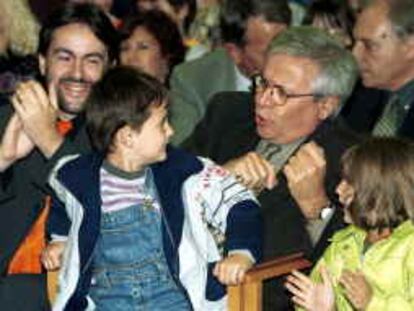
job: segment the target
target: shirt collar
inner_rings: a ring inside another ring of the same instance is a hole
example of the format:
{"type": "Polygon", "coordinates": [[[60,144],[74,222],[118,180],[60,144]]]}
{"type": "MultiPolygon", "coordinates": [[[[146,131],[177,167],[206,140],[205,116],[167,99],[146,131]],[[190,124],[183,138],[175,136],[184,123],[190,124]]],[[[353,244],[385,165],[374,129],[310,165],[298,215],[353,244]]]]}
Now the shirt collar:
{"type": "Polygon", "coordinates": [[[399,100],[399,104],[401,105],[407,110],[409,109],[412,103],[412,101],[414,97],[414,80],[411,80],[411,81],[402,86],[401,88],[394,92],[391,96],[397,96],[399,100]]]}
{"type": "Polygon", "coordinates": [[[240,71],[236,65],[234,65],[235,76],[236,86],[236,91],[246,91],[246,92],[250,91],[251,85],[252,85],[252,81],[248,78],[240,71]]]}
{"type": "Polygon", "coordinates": [[[104,159],[102,166],[109,174],[125,179],[129,180],[133,180],[133,179],[146,181],[148,177],[148,172],[149,168],[147,167],[139,171],[135,172],[127,172],[120,169],[113,165],[108,161],[104,159]]]}

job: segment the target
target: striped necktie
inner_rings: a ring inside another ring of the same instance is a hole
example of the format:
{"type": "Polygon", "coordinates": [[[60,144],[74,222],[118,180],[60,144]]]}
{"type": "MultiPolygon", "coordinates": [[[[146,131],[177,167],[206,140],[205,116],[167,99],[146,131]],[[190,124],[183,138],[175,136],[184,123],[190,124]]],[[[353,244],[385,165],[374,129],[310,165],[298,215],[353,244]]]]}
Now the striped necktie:
{"type": "Polygon", "coordinates": [[[376,124],[372,132],[373,136],[381,136],[386,137],[395,136],[404,118],[405,113],[403,108],[400,104],[398,95],[392,95],[385,108],[380,118],[376,124]]]}

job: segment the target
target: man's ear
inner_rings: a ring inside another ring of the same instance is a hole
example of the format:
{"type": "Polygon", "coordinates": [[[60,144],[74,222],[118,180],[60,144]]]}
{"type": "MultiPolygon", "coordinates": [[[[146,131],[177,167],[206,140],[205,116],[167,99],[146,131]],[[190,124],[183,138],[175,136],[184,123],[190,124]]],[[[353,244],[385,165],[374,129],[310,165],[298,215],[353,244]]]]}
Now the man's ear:
{"type": "Polygon", "coordinates": [[[39,65],[39,69],[40,73],[44,76],[46,75],[46,60],[44,56],[40,54],[39,53],[38,59],[39,65]]]}
{"type": "Polygon", "coordinates": [[[223,46],[226,50],[228,54],[235,64],[237,67],[242,61],[243,54],[242,56],[242,54],[243,52],[240,47],[233,43],[227,43],[223,44],[223,46]]]}
{"type": "Polygon", "coordinates": [[[318,106],[318,115],[320,120],[325,120],[330,117],[330,116],[335,115],[339,108],[341,100],[338,96],[326,96],[319,100],[317,104],[318,106]]]}

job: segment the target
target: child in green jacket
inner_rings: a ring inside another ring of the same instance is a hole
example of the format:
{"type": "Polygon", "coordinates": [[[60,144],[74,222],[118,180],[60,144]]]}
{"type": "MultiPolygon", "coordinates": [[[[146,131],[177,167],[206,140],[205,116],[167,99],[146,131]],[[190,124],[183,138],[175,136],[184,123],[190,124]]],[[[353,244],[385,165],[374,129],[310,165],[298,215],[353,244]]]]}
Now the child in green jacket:
{"type": "Polygon", "coordinates": [[[376,310],[414,310],[414,227],[413,223],[414,205],[414,144],[403,140],[388,138],[373,138],[365,143],[350,149],[343,158],[343,179],[336,190],[344,207],[345,218],[352,224],[334,235],[331,244],[313,270],[309,278],[296,270],[287,279],[286,287],[293,295],[293,302],[299,307],[309,310],[376,310]]]}

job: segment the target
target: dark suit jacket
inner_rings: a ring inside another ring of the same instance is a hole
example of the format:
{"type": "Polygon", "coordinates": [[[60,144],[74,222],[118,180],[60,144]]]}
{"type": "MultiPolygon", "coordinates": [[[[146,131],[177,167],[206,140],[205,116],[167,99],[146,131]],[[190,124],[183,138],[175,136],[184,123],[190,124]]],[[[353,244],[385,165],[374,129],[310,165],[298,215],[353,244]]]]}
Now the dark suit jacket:
{"type": "MultiPolygon", "coordinates": [[[[198,125],[195,131],[184,143],[184,147],[200,155],[211,158],[220,164],[254,150],[260,139],[256,132],[254,121],[253,99],[249,93],[239,92],[224,92],[214,96],[208,107],[205,118],[198,125]]],[[[290,193],[285,176],[280,172],[277,177],[279,182],[273,190],[264,190],[258,197],[260,203],[264,221],[264,258],[269,259],[299,251],[304,252],[314,263],[320,257],[327,246],[333,233],[344,226],[341,208],[336,209],[334,214],[327,225],[317,245],[312,246],[309,235],[305,226],[305,220],[299,208],[290,193]]],[[[324,149],[327,163],[327,170],[325,183],[328,196],[332,201],[336,202],[335,188],[340,179],[340,162],[341,156],[346,149],[358,141],[357,136],[338,120],[334,121],[327,120],[318,127],[305,141],[314,140],[324,149]]],[[[283,290],[283,284],[280,279],[270,284],[265,284],[265,310],[281,310],[287,308],[287,300],[283,290]]]]}
{"type": "MultiPolygon", "coordinates": [[[[387,91],[377,89],[365,88],[360,81],[356,86],[353,93],[341,113],[347,124],[354,130],[361,133],[369,134],[372,130],[379,119],[387,103],[391,93],[387,91]]],[[[414,139],[414,98],[413,96],[411,106],[401,126],[398,130],[397,136],[414,139]]]]}
{"type": "MultiPolygon", "coordinates": [[[[260,139],[255,130],[252,99],[249,93],[239,92],[223,92],[214,97],[209,105],[206,116],[198,126],[192,136],[185,142],[184,147],[200,155],[211,158],[220,164],[254,150],[260,139]]],[[[342,225],[341,211],[339,209],[326,228],[323,236],[315,247],[312,247],[305,225],[305,220],[299,208],[290,193],[284,176],[281,171],[278,175],[279,184],[273,189],[262,191],[258,198],[261,204],[265,222],[265,244],[264,255],[266,259],[298,251],[303,251],[313,258],[318,258],[326,247],[328,237],[342,225]]],[[[314,140],[324,149],[327,163],[326,184],[327,193],[332,201],[336,202],[335,188],[340,178],[340,159],[343,152],[357,141],[357,136],[352,132],[339,120],[326,120],[304,142],[314,140]]]]}
{"type": "MultiPolygon", "coordinates": [[[[82,117],[74,121],[74,130],[67,135],[64,142],[50,159],[46,159],[36,148],[28,156],[21,160],[16,162],[4,172],[0,173],[0,310],[5,311],[11,310],[16,311],[41,311],[49,309],[46,295],[45,274],[30,274],[6,275],[8,264],[20,244],[29,232],[33,224],[43,209],[45,196],[50,193],[46,183],[50,171],[61,157],[68,154],[82,153],[90,150],[90,143],[83,124],[82,117]]],[[[13,112],[12,105],[5,105],[0,107],[0,135],[2,136],[10,118],[13,112]]]]}

